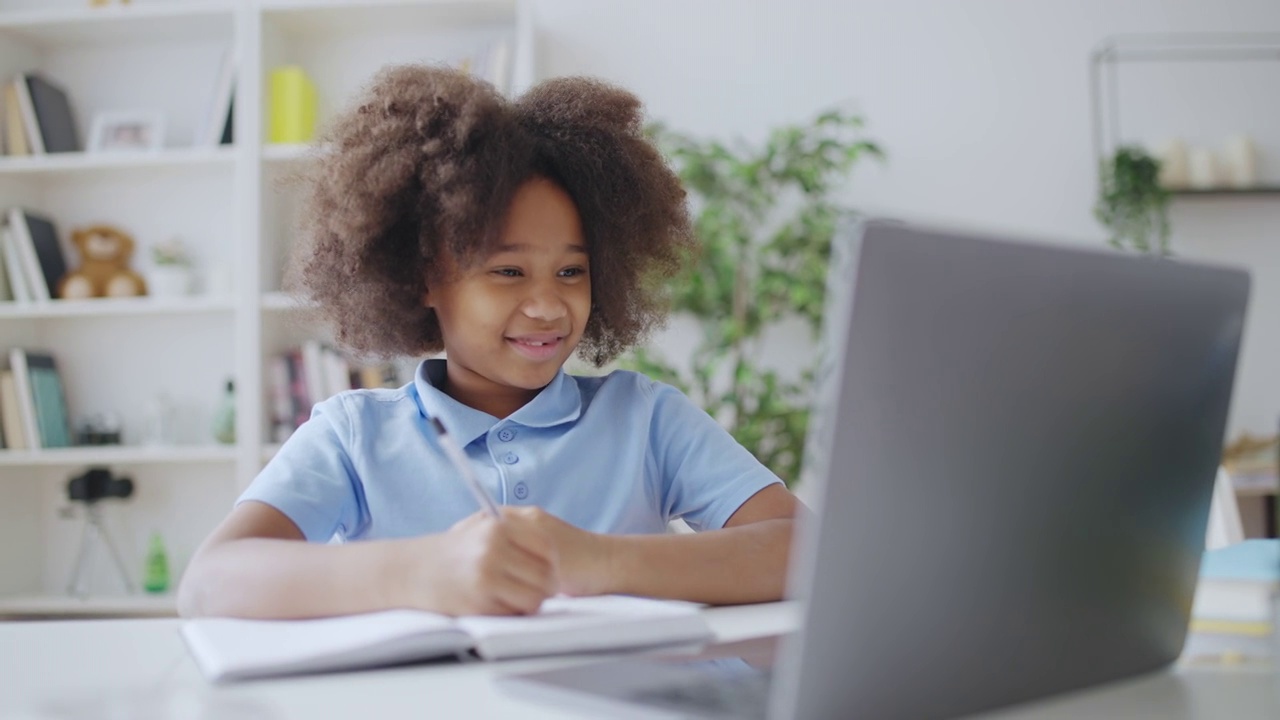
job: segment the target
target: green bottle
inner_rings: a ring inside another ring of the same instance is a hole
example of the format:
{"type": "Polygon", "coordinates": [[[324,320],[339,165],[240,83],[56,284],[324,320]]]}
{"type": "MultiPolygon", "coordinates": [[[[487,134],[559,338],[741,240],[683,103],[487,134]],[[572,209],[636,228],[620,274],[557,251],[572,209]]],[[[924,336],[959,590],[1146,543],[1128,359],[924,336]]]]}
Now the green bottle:
{"type": "Polygon", "coordinates": [[[226,444],[234,444],[236,440],[236,429],[234,381],[228,380],[225,387],[225,392],[215,411],[212,430],[214,437],[218,442],[226,444]]]}
{"type": "Polygon", "coordinates": [[[153,533],[150,540],[146,561],[144,584],[145,591],[149,593],[163,593],[169,589],[170,581],[168,558],[163,541],[159,533],[153,533]]]}

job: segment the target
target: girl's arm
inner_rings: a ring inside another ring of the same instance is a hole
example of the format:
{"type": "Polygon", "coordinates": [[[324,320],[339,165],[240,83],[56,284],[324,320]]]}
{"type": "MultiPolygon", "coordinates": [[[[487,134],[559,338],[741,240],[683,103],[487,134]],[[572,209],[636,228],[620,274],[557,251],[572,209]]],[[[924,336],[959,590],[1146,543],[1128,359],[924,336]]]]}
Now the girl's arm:
{"type": "Polygon", "coordinates": [[[585,532],[544,513],[541,519],[555,543],[561,560],[561,589],[571,594],[620,593],[719,604],[734,604],[782,600],[795,518],[807,509],[781,485],[770,485],[754,495],[733,514],[723,529],[692,534],[642,535],[607,535],[585,532]]]}
{"type": "Polygon", "coordinates": [[[521,614],[536,611],[542,600],[556,592],[556,555],[549,538],[521,511],[506,513],[501,523],[479,514],[465,519],[444,533],[400,540],[358,542],[334,545],[306,543],[300,530],[287,516],[268,504],[252,501],[239,504],[197,551],[183,577],[178,594],[178,609],[183,616],[213,615],[264,618],[300,618],[366,612],[391,608],[415,608],[450,614],[521,614]]]}

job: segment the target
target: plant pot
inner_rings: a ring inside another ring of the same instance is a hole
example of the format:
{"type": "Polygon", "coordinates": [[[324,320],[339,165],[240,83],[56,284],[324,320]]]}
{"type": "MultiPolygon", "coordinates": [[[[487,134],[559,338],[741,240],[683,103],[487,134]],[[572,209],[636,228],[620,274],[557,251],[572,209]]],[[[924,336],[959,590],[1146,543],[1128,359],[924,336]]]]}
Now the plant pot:
{"type": "Polygon", "coordinates": [[[155,266],[147,277],[148,290],[149,294],[155,297],[181,297],[189,294],[191,285],[191,273],[188,268],[177,266],[155,266]]]}

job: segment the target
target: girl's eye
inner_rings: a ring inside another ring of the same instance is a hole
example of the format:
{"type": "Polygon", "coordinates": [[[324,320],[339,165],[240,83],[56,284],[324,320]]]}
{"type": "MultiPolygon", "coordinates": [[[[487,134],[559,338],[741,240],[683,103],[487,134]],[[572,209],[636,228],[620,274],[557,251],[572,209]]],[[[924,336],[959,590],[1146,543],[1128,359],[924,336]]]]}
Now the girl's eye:
{"type": "Polygon", "coordinates": [[[584,275],[586,272],[585,268],[577,267],[573,267],[561,271],[561,277],[576,277],[584,275]]]}
{"type": "Polygon", "coordinates": [[[521,274],[521,270],[514,268],[499,268],[492,271],[493,273],[503,277],[519,277],[521,274]]]}

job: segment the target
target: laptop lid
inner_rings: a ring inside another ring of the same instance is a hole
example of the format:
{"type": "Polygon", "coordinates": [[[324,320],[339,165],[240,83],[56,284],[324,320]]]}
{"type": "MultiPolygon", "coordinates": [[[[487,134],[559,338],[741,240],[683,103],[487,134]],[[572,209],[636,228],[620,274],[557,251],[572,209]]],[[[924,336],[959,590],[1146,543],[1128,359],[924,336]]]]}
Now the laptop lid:
{"type": "Polygon", "coordinates": [[[809,479],[820,483],[818,520],[805,526],[793,552],[791,588],[809,604],[803,629],[783,648],[771,704],[774,717],[951,717],[1154,670],[1176,659],[1184,641],[1235,371],[1249,286],[1247,273],[1172,260],[1033,243],[872,220],[845,234],[829,286],[833,301],[826,339],[837,352],[829,353],[808,455],[809,479]]]}

